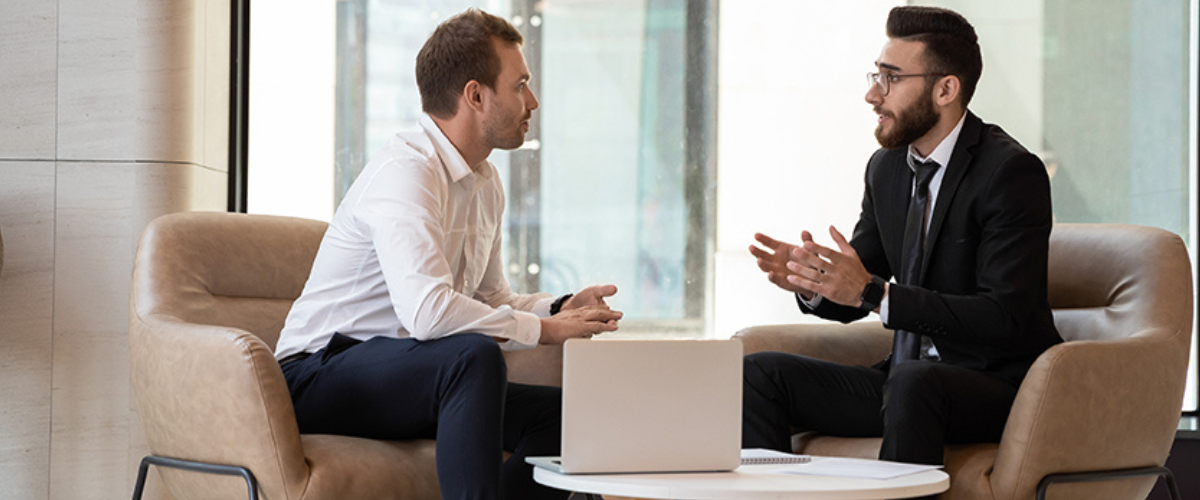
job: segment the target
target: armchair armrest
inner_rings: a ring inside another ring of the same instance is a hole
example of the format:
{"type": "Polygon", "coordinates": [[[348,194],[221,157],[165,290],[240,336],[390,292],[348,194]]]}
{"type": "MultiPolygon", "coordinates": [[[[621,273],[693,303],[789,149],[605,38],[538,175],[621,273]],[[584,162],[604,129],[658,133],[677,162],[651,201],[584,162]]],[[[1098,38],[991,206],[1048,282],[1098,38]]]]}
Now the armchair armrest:
{"type": "Polygon", "coordinates": [[[508,378],[511,382],[562,387],[563,349],[562,345],[540,345],[533,349],[517,351],[509,351],[504,353],[508,367],[508,378]]]}
{"type": "MultiPolygon", "coordinates": [[[[142,317],[134,313],[131,322],[129,347],[132,385],[138,411],[152,453],[159,456],[225,465],[243,466],[253,471],[267,497],[298,497],[307,479],[308,471],[291,400],[281,371],[270,349],[253,334],[234,328],[187,323],[173,317],[156,313],[142,317]]],[[[225,478],[162,469],[162,475],[176,475],[168,484],[190,491],[204,491],[215,496],[232,498],[245,495],[245,485],[225,478]]]]}
{"type": "MultiPolygon", "coordinates": [[[[1003,434],[990,480],[996,498],[1032,498],[1040,478],[1052,473],[1105,470],[1162,465],[1174,437],[1181,408],[1188,354],[1174,336],[1191,333],[1153,329],[1119,340],[1066,342],[1053,347],[1041,355],[1029,371],[1020,388],[1003,434]]],[[[1088,498],[1092,495],[1128,498],[1148,494],[1155,478],[1055,487],[1085,489],[1091,492],[1077,498],[1088,498]]]]}
{"type": "Polygon", "coordinates": [[[866,321],[846,324],[836,323],[801,324],[755,326],[740,331],[735,335],[742,339],[745,354],[766,351],[788,352],[848,365],[870,366],[883,360],[891,350],[892,332],[877,322],[866,321]]]}

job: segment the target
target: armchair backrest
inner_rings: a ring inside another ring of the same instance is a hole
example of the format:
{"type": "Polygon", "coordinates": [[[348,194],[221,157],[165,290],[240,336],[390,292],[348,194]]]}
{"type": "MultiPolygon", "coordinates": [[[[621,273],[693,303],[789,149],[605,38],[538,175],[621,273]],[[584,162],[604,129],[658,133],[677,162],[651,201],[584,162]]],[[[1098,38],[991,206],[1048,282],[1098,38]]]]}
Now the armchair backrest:
{"type": "Polygon", "coordinates": [[[290,307],[302,291],[327,224],[319,221],[286,217],[222,213],[191,212],[168,215],[154,221],[147,227],[139,249],[135,273],[133,304],[135,315],[165,314],[189,323],[235,327],[254,334],[273,349],[290,307]]]}
{"type": "MultiPolygon", "coordinates": [[[[144,231],[134,265],[130,321],[130,360],[133,394],[151,452],[165,457],[247,467],[254,473],[266,498],[298,498],[306,485],[308,471],[290,396],[272,350],[292,302],[301,292],[326,225],[322,222],[281,217],[220,213],[178,213],[153,220],[144,231]]],[[[233,498],[245,495],[245,485],[235,479],[160,468],[160,474],[176,498],[233,498]]]]}
{"type": "MultiPolygon", "coordinates": [[[[1047,474],[1118,469],[1163,465],[1173,442],[1181,408],[1191,341],[1193,310],[1191,264],[1184,242],[1173,233],[1151,227],[1105,224],[1055,224],[1050,241],[1049,272],[1049,299],[1058,328],[1065,341],[1042,354],[1027,373],[1008,419],[989,480],[995,499],[1033,498],[1038,482],[1047,474]]],[[[1054,485],[1051,496],[1060,499],[1120,498],[1145,498],[1155,478],[1054,485]]]]}
{"type": "MultiPolygon", "coordinates": [[[[1049,262],[1049,299],[1058,329],[1064,340],[1111,340],[1124,337],[1190,331],[1192,316],[1191,268],[1186,248],[1179,236],[1164,230],[1142,226],[1110,224],[1056,224],[1051,235],[1049,262]]],[[[1178,336],[1179,341],[1186,342],[1189,336],[1178,336]]]]}

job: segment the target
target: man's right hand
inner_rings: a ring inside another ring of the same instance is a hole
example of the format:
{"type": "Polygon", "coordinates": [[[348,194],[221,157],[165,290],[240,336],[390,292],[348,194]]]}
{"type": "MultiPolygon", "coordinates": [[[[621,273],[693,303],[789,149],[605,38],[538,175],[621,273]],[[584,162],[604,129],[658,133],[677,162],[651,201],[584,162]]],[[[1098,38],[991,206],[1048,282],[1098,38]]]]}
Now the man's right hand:
{"type": "MultiPolygon", "coordinates": [[[[813,291],[795,284],[788,280],[788,277],[795,274],[787,265],[794,251],[807,252],[803,247],[776,240],[760,233],[755,233],[755,239],[762,247],[755,245],[749,247],[750,253],[757,258],[757,266],[766,273],[769,281],[779,287],[787,291],[798,293],[807,300],[811,300],[815,295],[813,291]]],[[[812,241],[811,234],[807,231],[802,231],[802,241],[812,241]]]]}
{"type": "Polygon", "coordinates": [[[614,331],[618,329],[617,321],[624,315],[620,312],[613,310],[606,306],[594,305],[567,310],[563,310],[551,317],[541,319],[541,335],[538,343],[558,345],[571,338],[589,338],[595,334],[614,331]]]}

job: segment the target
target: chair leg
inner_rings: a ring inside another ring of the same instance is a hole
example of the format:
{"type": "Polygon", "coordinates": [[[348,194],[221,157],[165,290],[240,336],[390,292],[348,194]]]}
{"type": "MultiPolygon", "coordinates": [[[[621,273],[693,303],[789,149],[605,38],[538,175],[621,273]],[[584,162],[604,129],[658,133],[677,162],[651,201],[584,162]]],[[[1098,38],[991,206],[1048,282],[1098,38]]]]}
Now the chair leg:
{"type": "Polygon", "coordinates": [[[1146,467],[1142,468],[1136,468],[1115,470],[1052,474],[1046,475],[1039,483],[1037,491],[1037,500],[1045,500],[1047,490],[1050,485],[1058,483],[1072,483],[1102,481],[1145,476],[1162,476],[1166,482],[1169,494],[1172,500],[1182,500],[1173,474],[1167,467],[1146,467]]]}
{"type": "Polygon", "coordinates": [[[251,471],[244,467],[212,464],[148,455],[142,459],[139,468],[137,480],[133,494],[133,500],[141,500],[148,471],[150,465],[179,469],[202,473],[222,475],[240,476],[246,481],[250,500],[258,500],[258,487],[257,482],[251,471]]]}

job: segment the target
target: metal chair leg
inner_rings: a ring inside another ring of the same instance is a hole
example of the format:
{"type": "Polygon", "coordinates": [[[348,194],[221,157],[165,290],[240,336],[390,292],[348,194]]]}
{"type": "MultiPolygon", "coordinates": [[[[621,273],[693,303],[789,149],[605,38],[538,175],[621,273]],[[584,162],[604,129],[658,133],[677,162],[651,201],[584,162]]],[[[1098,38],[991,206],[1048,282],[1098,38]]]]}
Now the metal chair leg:
{"type": "Polygon", "coordinates": [[[1146,467],[1142,468],[1136,468],[1116,470],[1050,474],[1044,477],[1039,483],[1037,491],[1037,500],[1045,500],[1047,490],[1050,485],[1058,483],[1072,483],[1102,481],[1145,476],[1162,476],[1166,482],[1170,496],[1174,500],[1182,500],[1173,474],[1167,467],[1146,467]]]}
{"type": "Polygon", "coordinates": [[[243,477],[247,484],[250,500],[258,500],[258,487],[257,482],[251,471],[245,467],[213,464],[176,459],[150,455],[143,458],[139,466],[138,476],[133,495],[133,500],[141,500],[148,471],[150,465],[186,470],[196,472],[211,474],[237,476],[243,477]]]}

